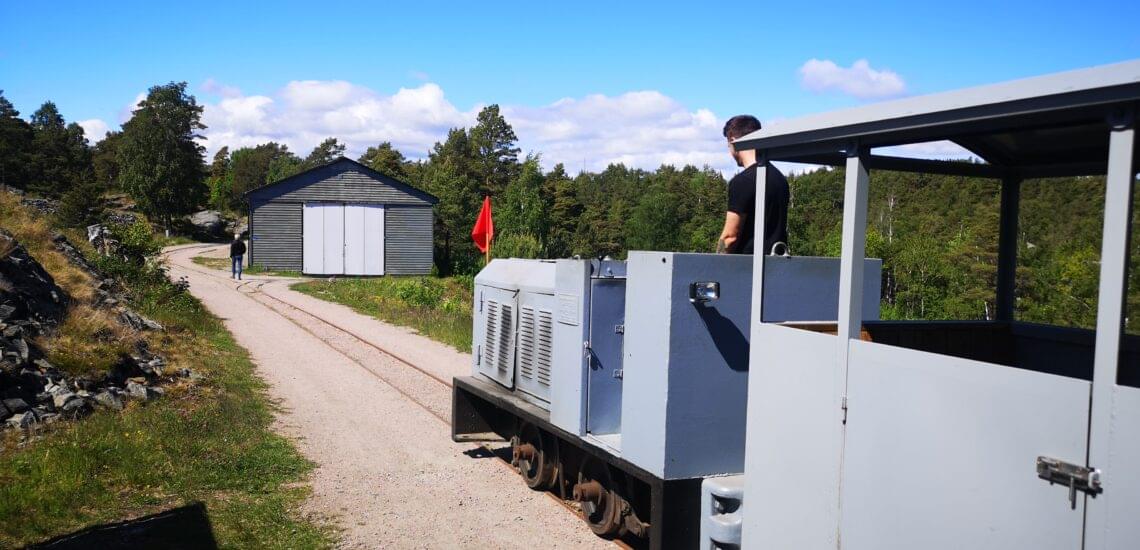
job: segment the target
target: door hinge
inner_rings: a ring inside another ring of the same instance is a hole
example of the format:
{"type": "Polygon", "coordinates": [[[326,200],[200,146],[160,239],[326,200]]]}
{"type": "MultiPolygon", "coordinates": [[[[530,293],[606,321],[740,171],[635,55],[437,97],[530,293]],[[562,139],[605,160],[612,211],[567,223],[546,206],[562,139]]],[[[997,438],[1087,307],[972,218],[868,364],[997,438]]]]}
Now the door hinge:
{"type": "Polygon", "coordinates": [[[616,379],[623,379],[624,373],[623,369],[615,369],[612,374],[612,377],[616,379]]]}
{"type": "Polygon", "coordinates": [[[1049,481],[1051,485],[1056,483],[1068,487],[1070,504],[1072,509],[1076,509],[1077,491],[1083,492],[1094,497],[1103,491],[1101,480],[1101,473],[1099,469],[1082,466],[1057,459],[1043,456],[1038,456],[1036,463],[1037,474],[1039,478],[1049,481]]]}
{"type": "Polygon", "coordinates": [[[614,328],[614,332],[617,334],[624,334],[624,330],[625,330],[624,324],[616,324],[614,328]]]}
{"type": "Polygon", "coordinates": [[[846,396],[841,398],[842,420],[842,424],[846,425],[848,413],[848,400],[846,396]]]}

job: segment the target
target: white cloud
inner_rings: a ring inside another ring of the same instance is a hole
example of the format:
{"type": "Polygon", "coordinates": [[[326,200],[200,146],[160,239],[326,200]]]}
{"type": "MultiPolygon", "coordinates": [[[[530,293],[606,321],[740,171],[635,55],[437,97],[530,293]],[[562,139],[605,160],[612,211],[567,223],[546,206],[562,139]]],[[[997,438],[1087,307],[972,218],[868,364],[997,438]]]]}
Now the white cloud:
{"type": "Polygon", "coordinates": [[[76,122],[84,129],[85,136],[90,144],[93,145],[102,140],[110,127],[101,119],[89,119],[76,122]]]}
{"type": "Polygon", "coordinates": [[[238,97],[241,95],[241,91],[236,87],[221,84],[211,77],[206,80],[199,88],[204,92],[226,98],[238,97]]]}
{"type": "Polygon", "coordinates": [[[147,92],[139,92],[133,101],[121,109],[118,115],[118,120],[120,124],[124,123],[130,119],[140,103],[145,100],[147,96],[147,92]]]}
{"type": "Polygon", "coordinates": [[[708,165],[727,171],[732,170],[732,162],[726,150],[721,132],[721,121],[708,109],[691,110],[657,91],[634,91],[616,96],[590,95],[580,99],[566,98],[541,107],[503,106],[503,114],[514,127],[524,151],[541,152],[545,166],[563,162],[569,171],[603,169],[610,163],[622,163],[631,167],[653,169],[664,163],[677,165],[692,164],[698,166],[708,165]]]}
{"type": "MultiPolygon", "coordinates": [[[[386,95],[347,81],[292,81],[272,95],[235,95],[204,104],[205,143],[211,155],[224,144],[232,149],[273,141],[286,144],[302,157],[326,137],[336,137],[348,146],[347,154],[354,157],[370,146],[388,140],[409,158],[424,158],[435,142],[444,140],[449,128],[473,126],[481,103],[464,110],[451,103],[437,84],[427,83],[386,95]]],[[[565,98],[543,106],[503,105],[501,110],[519,138],[519,146],[525,152],[540,152],[545,169],[564,162],[569,172],[604,169],[610,163],[622,162],[631,167],[653,169],[663,163],[709,165],[728,173],[735,171],[721,136],[721,120],[708,109],[691,110],[657,91],[635,91],[615,96],[591,95],[580,98],[565,98]]],[[[229,89],[214,81],[214,89],[229,89]]]]}
{"type": "Polygon", "coordinates": [[[799,68],[801,84],[805,89],[816,92],[837,91],[862,99],[876,99],[902,95],[906,90],[905,82],[898,74],[888,69],[877,70],[872,68],[866,59],[861,59],[854,62],[851,67],[841,67],[830,60],[821,60],[812,58],[799,68]]]}

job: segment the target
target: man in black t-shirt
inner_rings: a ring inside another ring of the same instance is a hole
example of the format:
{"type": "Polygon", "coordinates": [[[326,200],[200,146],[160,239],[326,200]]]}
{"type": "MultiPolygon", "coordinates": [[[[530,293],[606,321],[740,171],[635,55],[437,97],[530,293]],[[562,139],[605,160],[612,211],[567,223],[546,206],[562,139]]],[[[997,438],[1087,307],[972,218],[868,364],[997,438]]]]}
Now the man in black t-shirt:
{"type": "MultiPolygon", "coordinates": [[[[724,227],[717,245],[717,253],[754,254],[756,184],[758,167],[755,150],[738,151],[732,141],[761,128],[759,120],[750,115],[739,115],[727,120],[723,132],[728,141],[729,151],[736,163],[745,169],[730,180],[728,187],[728,205],[724,227]]],[[[760,254],[770,254],[775,243],[788,244],[787,215],[790,194],[787,180],[779,170],[768,163],[766,170],[765,225],[760,254]]]]}

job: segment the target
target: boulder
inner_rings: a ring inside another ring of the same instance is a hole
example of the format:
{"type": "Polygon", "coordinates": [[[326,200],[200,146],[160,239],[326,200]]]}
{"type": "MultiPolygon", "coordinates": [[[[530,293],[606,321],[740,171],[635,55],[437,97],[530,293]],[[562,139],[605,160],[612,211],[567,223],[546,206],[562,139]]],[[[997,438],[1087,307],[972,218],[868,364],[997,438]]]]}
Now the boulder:
{"type": "Polygon", "coordinates": [[[190,216],[188,220],[197,236],[212,240],[222,239],[225,235],[226,223],[220,212],[212,210],[205,210],[194,213],[190,216]]]}
{"type": "Polygon", "coordinates": [[[110,391],[105,390],[94,395],[94,400],[97,405],[114,410],[122,410],[124,406],[122,399],[110,391]]]}

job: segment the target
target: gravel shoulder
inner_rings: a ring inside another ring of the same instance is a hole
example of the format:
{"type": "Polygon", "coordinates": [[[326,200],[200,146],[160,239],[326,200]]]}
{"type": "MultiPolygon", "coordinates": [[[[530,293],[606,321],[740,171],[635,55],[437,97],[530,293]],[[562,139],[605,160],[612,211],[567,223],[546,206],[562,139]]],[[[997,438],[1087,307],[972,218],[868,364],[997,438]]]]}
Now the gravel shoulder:
{"type": "MultiPolygon", "coordinates": [[[[318,465],[311,479],[312,493],[304,512],[327,518],[340,528],[342,548],[429,548],[482,546],[496,548],[607,548],[613,545],[594,536],[579,518],[545,494],[532,492],[500,461],[475,451],[472,445],[451,442],[449,426],[450,389],[436,380],[469,373],[470,356],[401,328],[356,313],[347,307],[322,301],[287,289],[292,279],[256,276],[239,283],[190,261],[205,250],[200,244],[167,249],[172,277],[188,277],[191,292],[224,321],[239,343],[248,350],[281,407],[276,429],[295,441],[303,454],[318,465]],[[316,316],[396,354],[428,372],[429,377],[312,317],[316,316]]],[[[211,254],[225,253],[220,248],[207,250],[211,254]]]]}

